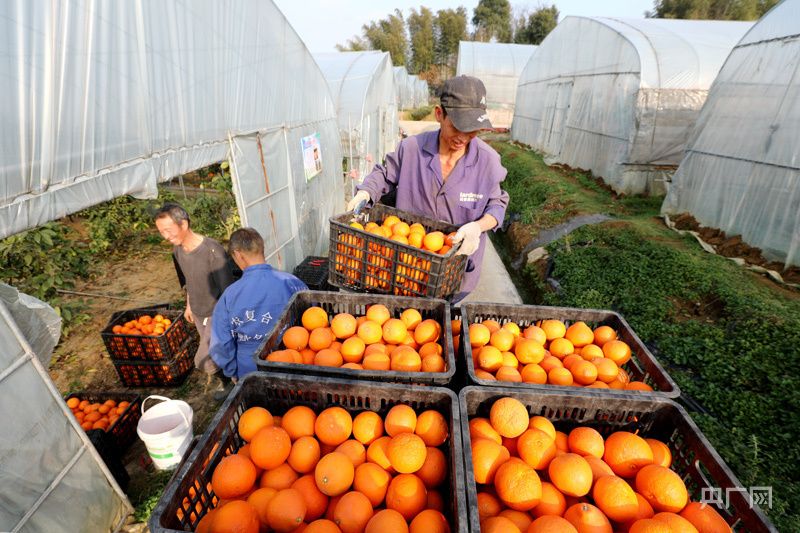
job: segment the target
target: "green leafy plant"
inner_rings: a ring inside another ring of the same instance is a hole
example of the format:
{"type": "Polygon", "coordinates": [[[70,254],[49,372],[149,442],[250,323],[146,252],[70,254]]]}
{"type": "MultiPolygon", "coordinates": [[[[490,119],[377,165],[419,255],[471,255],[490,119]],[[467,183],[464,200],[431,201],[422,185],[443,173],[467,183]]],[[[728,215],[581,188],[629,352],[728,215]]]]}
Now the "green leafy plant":
{"type": "Polygon", "coordinates": [[[408,112],[409,118],[414,121],[419,121],[425,118],[433,112],[434,106],[427,105],[429,106],[424,106],[413,109],[408,112]]]}

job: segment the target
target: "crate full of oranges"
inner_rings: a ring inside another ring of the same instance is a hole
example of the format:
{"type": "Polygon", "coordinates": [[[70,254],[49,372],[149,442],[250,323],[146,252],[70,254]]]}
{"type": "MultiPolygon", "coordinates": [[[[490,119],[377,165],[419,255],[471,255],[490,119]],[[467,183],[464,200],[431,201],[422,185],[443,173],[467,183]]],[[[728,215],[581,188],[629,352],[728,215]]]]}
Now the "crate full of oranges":
{"type": "Polygon", "coordinates": [[[443,300],[367,294],[350,294],[319,291],[300,291],[293,296],[271,333],[255,354],[256,367],[261,371],[313,374],[352,379],[363,379],[431,385],[448,385],[456,372],[450,327],[450,306],[443,300]]]}
{"type": "Polygon", "coordinates": [[[171,533],[177,531],[236,531],[254,533],[261,531],[314,531],[383,533],[393,531],[418,531],[428,533],[466,533],[468,529],[459,413],[455,393],[443,388],[399,385],[283,374],[257,373],[245,377],[230,394],[192,454],[170,482],[148,521],[152,533],[171,533]]]}
{"type": "Polygon", "coordinates": [[[462,322],[452,324],[452,330],[460,332],[459,345],[463,344],[465,362],[470,380],[475,384],[568,390],[579,387],[596,394],[632,393],[678,398],[680,389],[622,317],[613,311],[536,306],[477,303],[467,303],[462,306],[462,322]]]}
{"type": "Polygon", "coordinates": [[[120,456],[137,437],[136,427],[141,416],[141,399],[138,394],[125,392],[93,392],[86,391],[69,394],[64,400],[81,426],[85,431],[96,430],[105,431],[110,437],[110,442],[120,456]]]}
{"type": "Polygon", "coordinates": [[[196,334],[188,326],[181,311],[162,308],[146,308],[122,311],[115,313],[101,334],[109,354],[114,361],[163,361],[173,359],[184,347],[188,339],[196,334]]]}
{"type": "Polygon", "coordinates": [[[458,226],[378,204],[357,217],[350,212],[330,218],[329,284],[348,290],[419,297],[447,298],[458,292],[467,262],[467,256],[456,255],[457,250],[452,241],[458,226]]]}

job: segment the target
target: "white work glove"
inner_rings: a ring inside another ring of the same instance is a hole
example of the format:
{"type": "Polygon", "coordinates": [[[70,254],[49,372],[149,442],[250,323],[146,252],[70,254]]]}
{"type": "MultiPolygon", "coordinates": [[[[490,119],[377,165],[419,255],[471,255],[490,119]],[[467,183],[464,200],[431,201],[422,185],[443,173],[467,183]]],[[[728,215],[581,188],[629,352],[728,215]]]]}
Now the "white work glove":
{"type": "Polygon", "coordinates": [[[482,231],[478,222],[470,222],[460,227],[453,239],[453,244],[462,243],[456,254],[457,255],[471,255],[478,249],[480,242],[480,238],[482,231]]]}
{"type": "Polygon", "coordinates": [[[346,211],[354,211],[354,214],[358,214],[361,210],[371,198],[368,192],[363,190],[359,190],[356,194],[348,203],[346,207],[346,211]]]}

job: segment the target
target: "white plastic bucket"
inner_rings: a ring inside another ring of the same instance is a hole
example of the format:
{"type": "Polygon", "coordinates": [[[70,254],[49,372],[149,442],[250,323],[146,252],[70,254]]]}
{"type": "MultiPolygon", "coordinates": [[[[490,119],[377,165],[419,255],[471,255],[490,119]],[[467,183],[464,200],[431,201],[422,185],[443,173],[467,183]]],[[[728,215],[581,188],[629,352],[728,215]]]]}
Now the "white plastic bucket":
{"type": "Polygon", "coordinates": [[[172,469],[179,464],[193,437],[193,410],[186,402],[157,395],[150,395],[141,404],[142,414],[137,426],[137,433],[144,443],[153,462],[157,469],[162,470],[172,469]],[[152,399],[163,400],[147,409],[145,405],[147,401],[152,399]]]}

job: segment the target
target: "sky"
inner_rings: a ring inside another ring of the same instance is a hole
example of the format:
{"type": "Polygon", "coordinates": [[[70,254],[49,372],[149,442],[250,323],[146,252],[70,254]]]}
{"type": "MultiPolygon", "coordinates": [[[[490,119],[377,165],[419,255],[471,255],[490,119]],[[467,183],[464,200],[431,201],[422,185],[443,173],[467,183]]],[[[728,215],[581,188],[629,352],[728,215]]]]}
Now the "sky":
{"type": "MultiPolygon", "coordinates": [[[[335,45],[339,43],[343,44],[355,35],[361,35],[361,28],[364,23],[381,19],[398,7],[407,16],[412,8],[419,8],[422,4],[434,11],[462,6],[467,9],[468,19],[471,19],[474,7],[478,4],[478,0],[298,0],[274,0],[277,5],[312,53],[336,51],[335,45]]],[[[560,20],[567,15],[622,17],[631,18],[642,18],[645,11],[653,9],[653,0],[539,0],[526,2],[511,0],[512,9],[516,10],[525,7],[533,10],[540,5],[556,5],[560,12],[560,20]]]]}

